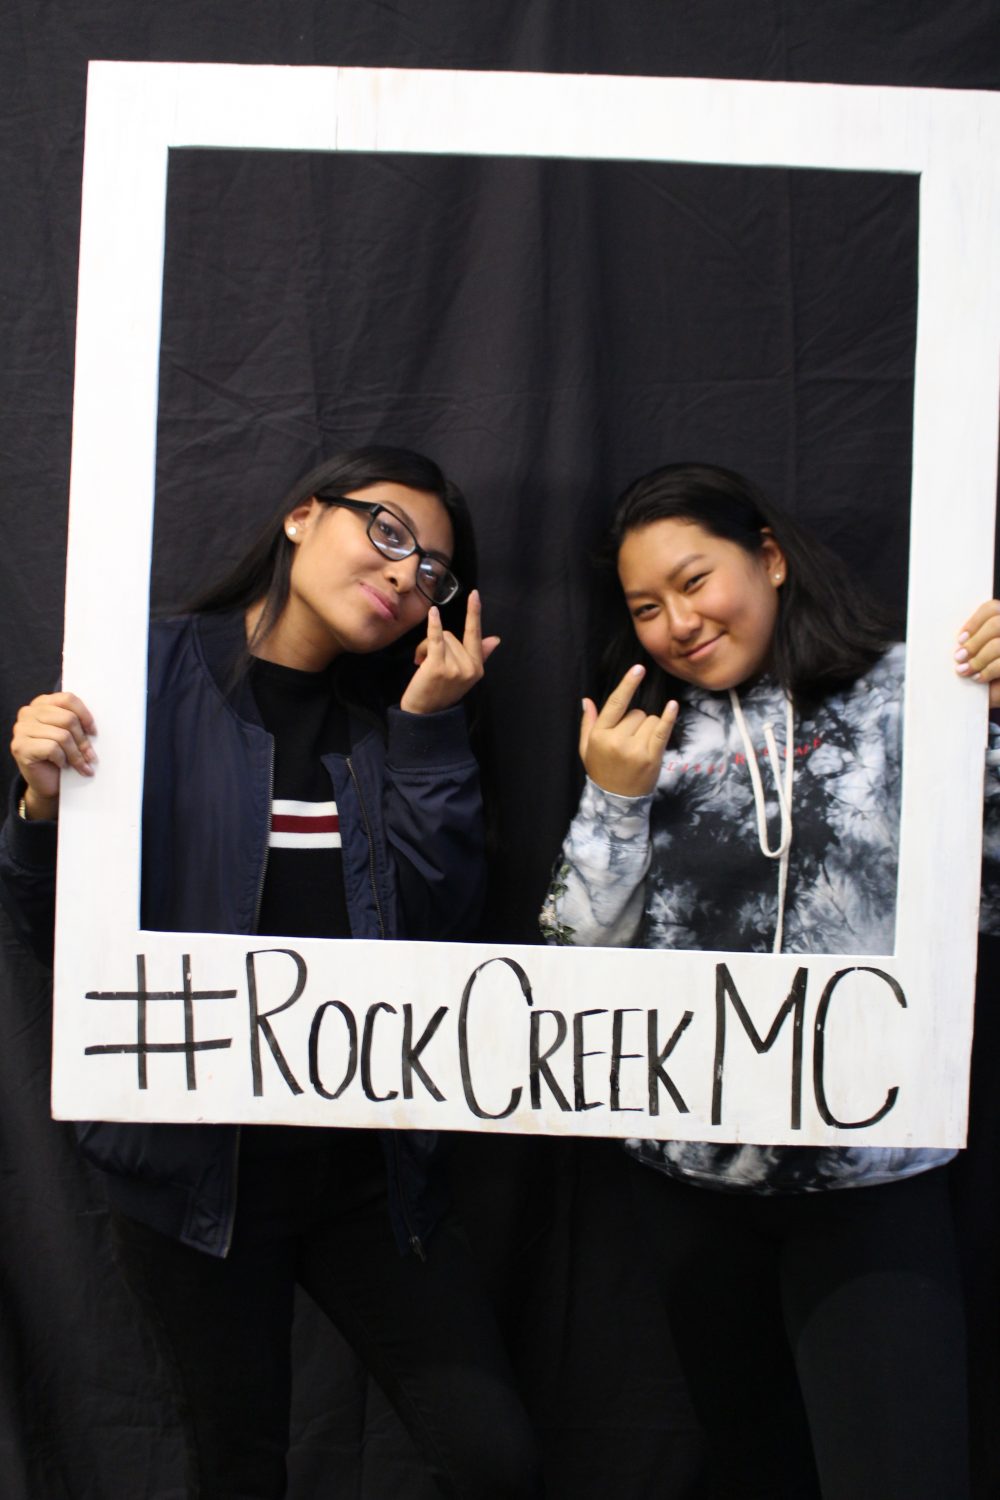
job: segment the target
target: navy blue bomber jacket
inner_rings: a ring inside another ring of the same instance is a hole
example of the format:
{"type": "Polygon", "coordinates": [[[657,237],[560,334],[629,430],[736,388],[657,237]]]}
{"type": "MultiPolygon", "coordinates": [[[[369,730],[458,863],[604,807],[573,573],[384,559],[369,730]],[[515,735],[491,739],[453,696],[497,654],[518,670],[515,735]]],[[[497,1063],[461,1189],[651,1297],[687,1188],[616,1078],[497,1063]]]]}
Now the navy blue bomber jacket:
{"type": "MultiPolygon", "coordinates": [[[[254,933],[267,858],[273,748],[245,679],[231,685],[245,641],[242,614],[189,616],[153,623],[150,636],[142,862],[142,926],[159,930],[254,933]]],[[[348,703],[350,754],[323,757],[334,783],[340,820],[345,893],[353,936],[369,938],[458,939],[471,937],[483,903],[485,876],[481,797],[462,706],[424,717],[389,708],[386,727],[379,712],[348,703]]],[[[84,1154],[106,1173],[110,1199],[120,1210],[161,1232],[218,1257],[228,1253],[235,1210],[239,1126],[94,1122],[77,1126],[84,1154]]],[[[21,820],[15,807],[24,785],[14,785],[11,811],[0,834],[0,898],[23,939],[47,962],[51,962],[56,824],[21,820]]],[[[433,1168],[438,1138],[434,1133],[382,1131],[388,1171],[390,1211],[399,1247],[418,1249],[445,1207],[445,1193],[433,1168]]],[[[367,657],[359,681],[377,674],[376,663],[367,657]]]]}

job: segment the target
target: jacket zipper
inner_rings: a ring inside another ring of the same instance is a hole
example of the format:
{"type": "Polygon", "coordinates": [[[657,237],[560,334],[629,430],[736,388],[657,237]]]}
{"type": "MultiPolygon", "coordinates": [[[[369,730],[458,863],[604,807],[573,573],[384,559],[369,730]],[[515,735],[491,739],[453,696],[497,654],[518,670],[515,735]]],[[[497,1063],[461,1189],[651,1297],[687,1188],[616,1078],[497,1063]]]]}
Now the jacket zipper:
{"type": "Polygon", "coordinates": [[[346,758],[346,765],[354,785],[363,821],[369,854],[369,868],[372,891],[379,928],[379,936],[384,941],[386,937],[386,930],[378,892],[373,842],[371,827],[359,781],[349,754],[346,758]]]}
{"type": "MultiPolygon", "coordinates": [[[[233,1195],[226,1230],[223,1258],[230,1252],[234,1230],[238,1193],[239,1160],[242,1126],[238,1123],[235,1128],[235,1135],[233,1151],[233,1195]]],[[[260,875],[256,895],[253,925],[253,933],[258,931],[265,879],[267,870],[269,842],[265,841],[260,875]]],[[[268,767],[268,796],[267,800],[269,829],[274,786],[274,746],[272,737],[270,741],[268,767]]]]}
{"type": "Polygon", "coordinates": [[[392,1167],[396,1185],[397,1200],[400,1206],[409,1246],[414,1255],[422,1262],[426,1263],[426,1255],[422,1241],[414,1227],[408,1213],[407,1203],[400,1179],[398,1146],[395,1133],[392,1133],[391,1145],[392,1167]]]}
{"type": "Polygon", "coordinates": [[[238,1123],[235,1127],[235,1134],[233,1146],[233,1191],[229,1214],[227,1219],[225,1239],[222,1250],[222,1258],[227,1257],[231,1248],[235,1225],[235,1220],[238,1191],[239,1158],[242,1126],[238,1123]]]}
{"type": "MultiPolygon", "coordinates": [[[[370,822],[360,784],[349,754],[345,759],[356,793],[368,844],[370,880],[381,940],[385,940],[386,930],[378,892],[373,841],[370,822]]],[[[396,1187],[396,1195],[402,1216],[410,1250],[423,1262],[427,1261],[421,1238],[416,1231],[410,1218],[400,1176],[398,1146],[394,1134],[391,1139],[392,1169],[396,1187]]]]}
{"type": "Polygon", "coordinates": [[[268,828],[265,840],[259,880],[257,888],[253,921],[252,931],[255,935],[259,929],[260,914],[268,862],[270,822],[274,791],[274,746],[273,737],[269,737],[268,784],[267,806],[268,812],[268,828]]]}

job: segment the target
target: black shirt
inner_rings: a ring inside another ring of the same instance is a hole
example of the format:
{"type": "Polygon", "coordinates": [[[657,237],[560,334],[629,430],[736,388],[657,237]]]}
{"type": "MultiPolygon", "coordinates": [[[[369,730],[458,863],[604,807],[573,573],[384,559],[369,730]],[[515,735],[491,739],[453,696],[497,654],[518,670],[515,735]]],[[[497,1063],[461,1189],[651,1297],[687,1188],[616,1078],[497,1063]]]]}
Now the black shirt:
{"type": "Polygon", "coordinates": [[[332,778],[322,762],[322,755],[349,750],[347,715],[335,692],[336,661],[320,672],[306,672],[256,658],[251,668],[250,683],[265,728],[274,738],[274,763],[269,851],[258,925],[259,933],[330,938],[351,936],[344,891],[339,821],[332,778]]]}

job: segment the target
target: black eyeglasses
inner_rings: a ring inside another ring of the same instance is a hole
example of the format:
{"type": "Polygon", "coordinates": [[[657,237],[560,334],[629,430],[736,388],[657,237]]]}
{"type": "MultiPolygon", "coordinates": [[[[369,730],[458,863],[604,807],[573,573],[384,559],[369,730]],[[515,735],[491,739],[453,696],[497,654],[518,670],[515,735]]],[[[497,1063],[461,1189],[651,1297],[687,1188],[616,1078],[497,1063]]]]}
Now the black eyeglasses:
{"type": "Polygon", "coordinates": [[[460,587],[459,581],[447,565],[438,557],[420,547],[409,525],[384,505],[318,491],[316,497],[325,504],[342,506],[368,515],[367,536],[377,550],[385,556],[395,560],[403,560],[415,554],[419,559],[416,575],[416,587],[424,597],[437,606],[443,606],[454,598],[460,587]]]}

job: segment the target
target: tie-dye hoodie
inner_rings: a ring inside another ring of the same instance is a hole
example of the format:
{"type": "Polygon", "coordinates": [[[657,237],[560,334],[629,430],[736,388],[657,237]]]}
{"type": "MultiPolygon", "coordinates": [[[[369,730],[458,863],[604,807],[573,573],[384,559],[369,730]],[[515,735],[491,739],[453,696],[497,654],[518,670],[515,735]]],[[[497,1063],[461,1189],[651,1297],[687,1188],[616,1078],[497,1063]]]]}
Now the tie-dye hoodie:
{"type": "MultiPolygon", "coordinates": [[[[540,921],[546,941],[566,944],[770,952],[778,906],[778,861],[762,856],[745,747],[727,695],[688,688],[681,698],[681,714],[654,792],[636,799],[610,794],[588,781],[562,851],[540,921]]],[[[795,713],[794,823],[785,900],[783,952],[879,954],[893,950],[900,794],[904,647],[893,647],[851,688],[795,713]]],[[[631,1140],[627,1147],[640,1159],[677,1177],[724,1189],[782,1192],[871,1184],[927,1169],[950,1159],[951,1151],[861,1147],[809,1148],[631,1140]]],[[[762,677],[738,695],[761,770],[772,842],[776,842],[780,808],[762,726],[771,722],[783,766],[786,700],[774,680],[762,677]]],[[[988,754],[985,840],[988,865],[995,869],[1000,852],[1000,729],[991,724],[988,754]]],[[[984,891],[981,928],[1000,933],[1000,903],[993,880],[984,891]]]]}

